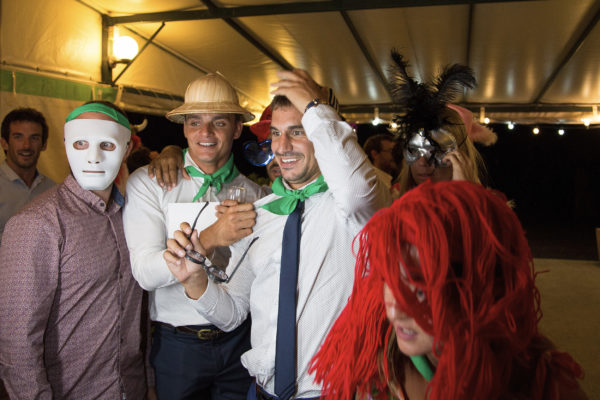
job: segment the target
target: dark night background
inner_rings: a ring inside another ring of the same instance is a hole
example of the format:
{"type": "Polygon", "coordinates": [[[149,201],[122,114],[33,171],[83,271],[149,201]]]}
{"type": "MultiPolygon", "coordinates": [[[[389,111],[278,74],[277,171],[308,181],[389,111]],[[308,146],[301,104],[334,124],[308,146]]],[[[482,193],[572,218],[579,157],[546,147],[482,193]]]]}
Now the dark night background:
{"type": "MultiPolygon", "coordinates": [[[[600,159],[597,155],[600,148],[600,128],[586,128],[582,126],[566,127],[564,137],[557,134],[557,125],[538,125],[541,131],[537,136],[532,133],[533,126],[517,125],[511,131],[504,125],[490,124],[491,128],[498,134],[498,142],[489,148],[477,146],[484,158],[488,171],[487,185],[503,192],[517,204],[515,210],[520,219],[526,232],[535,257],[574,259],[598,259],[595,232],[595,228],[600,226],[600,159]]],[[[137,124],[147,117],[149,121],[148,127],[140,135],[145,146],[158,151],[168,144],[186,145],[181,126],[170,122],[163,117],[129,113],[131,121],[137,124]]],[[[245,126],[241,138],[234,143],[234,154],[236,165],[241,172],[247,175],[253,172],[265,176],[262,168],[254,167],[245,161],[241,153],[242,143],[255,138],[245,126]]],[[[372,134],[387,132],[384,125],[360,124],[357,129],[360,145],[372,134]]]]}

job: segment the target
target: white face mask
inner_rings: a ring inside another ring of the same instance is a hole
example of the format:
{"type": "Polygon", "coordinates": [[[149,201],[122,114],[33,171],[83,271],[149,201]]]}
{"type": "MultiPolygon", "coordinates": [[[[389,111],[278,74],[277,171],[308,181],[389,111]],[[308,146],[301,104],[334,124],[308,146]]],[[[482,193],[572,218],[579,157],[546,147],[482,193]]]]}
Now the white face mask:
{"type": "Polygon", "coordinates": [[[118,173],[127,150],[127,146],[131,135],[130,130],[117,122],[95,119],[75,119],[65,123],[65,147],[67,156],[73,175],[82,188],[88,190],[104,190],[112,184],[118,173]]]}

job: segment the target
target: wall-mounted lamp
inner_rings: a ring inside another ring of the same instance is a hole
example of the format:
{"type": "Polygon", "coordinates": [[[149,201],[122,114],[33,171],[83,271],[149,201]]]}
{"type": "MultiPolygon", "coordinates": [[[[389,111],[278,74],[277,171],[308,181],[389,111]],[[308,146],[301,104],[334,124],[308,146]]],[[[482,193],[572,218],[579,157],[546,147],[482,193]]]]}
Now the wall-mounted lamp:
{"type": "Polygon", "coordinates": [[[534,127],[532,131],[534,135],[538,135],[540,133],[540,129],[538,127],[534,127]]]}
{"type": "Polygon", "coordinates": [[[119,63],[128,64],[138,53],[139,48],[137,42],[132,38],[128,36],[114,36],[113,41],[111,59],[110,65],[112,69],[119,63]]]}
{"type": "Polygon", "coordinates": [[[511,121],[510,120],[507,124],[507,126],[509,130],[513,130],[515,126],[513,122],[511,121]]]}
{"type": "Polygon", "coordinates": [[[137,40],[131,37],[119,34],[119,30],[117,26],[107,26],[103,21],[102,42],[103,40],[102,65],[102,82],[114,85],[140,55],[156,37],[165,26],[165,22],[162,22],[160,27],[155,31],[151,37],[147,39],[141,48],[138,48],[138,44],[137,40]],[[117,64],[124,64],[117,77],[113,79],[112,75],[112,71],[117,64]]]}

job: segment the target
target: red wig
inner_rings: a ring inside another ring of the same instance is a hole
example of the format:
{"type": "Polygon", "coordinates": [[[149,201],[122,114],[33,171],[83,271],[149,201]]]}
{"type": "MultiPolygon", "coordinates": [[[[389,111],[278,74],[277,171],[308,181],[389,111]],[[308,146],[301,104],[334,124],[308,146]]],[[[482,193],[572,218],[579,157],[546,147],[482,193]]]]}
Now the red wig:
{"type": "Polygon", "coordinates": [[[383,296],[384,282],[391,289],[398,305],[434,338],[433,350],[438,360],[436,371],[429,385],[429,399],[502,399],[518,393],[532,399],[558,398],[557,379],[577,387],[574,376],[582,376],[581,369],[568,354],[556,352],[549,342],[539,335],[537,325],[541,317],[539,292],[535,285],[532,256],[519,221],[502,194],[469,182],[450,181],[435,183],[427,182],[408,192],[391,206],[376,213],[356,238],[359,245],[353,292],[347,305],[312,362],[311,368],[329,398],[352,399],[356,392],[369,393],[376,387],[383,396],[387,391],[388,369],[380,374],[378,356],[387,345],[391,329],[387,321],[383,296]],[[406,283],[406,279],[426,294],[426,301],[420,301],[406,283]],[[419,258],[411,257],[409,250],[413,245],[419,258]]]}

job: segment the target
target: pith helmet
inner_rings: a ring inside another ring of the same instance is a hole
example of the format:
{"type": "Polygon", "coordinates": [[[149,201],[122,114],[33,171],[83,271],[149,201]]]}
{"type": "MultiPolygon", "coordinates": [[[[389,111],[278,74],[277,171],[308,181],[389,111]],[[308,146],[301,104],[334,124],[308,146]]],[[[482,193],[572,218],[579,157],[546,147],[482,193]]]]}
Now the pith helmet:
{"type": "Polygon", "coordinates": [[[177,123],[183,123],[186,114],[219,113],[242,114],[244,123],[254,119],[254,115],[247,110],[240,106],[237,94],[235,90],[225,78],[218,74],[210,73],[191,82],[186,89],[184,104],[177,108],[167,113],[166,117],[170,120],[177,123]]]}

